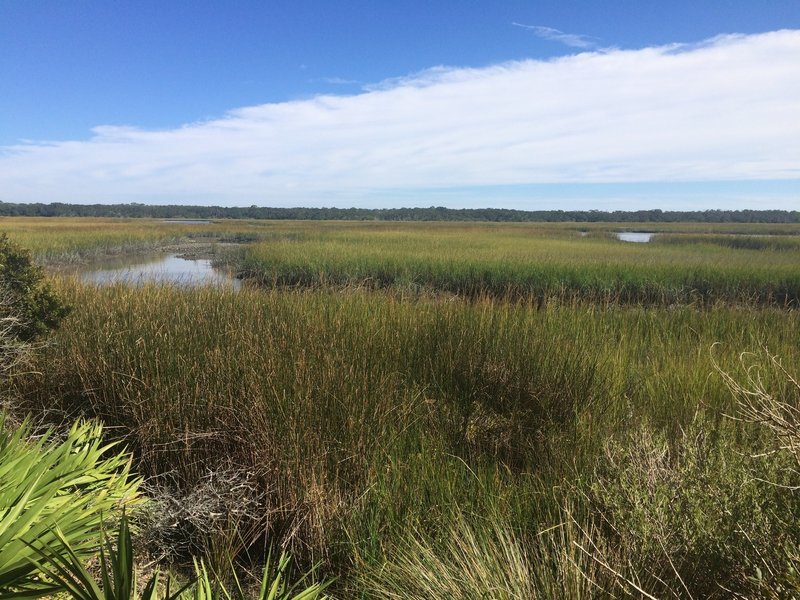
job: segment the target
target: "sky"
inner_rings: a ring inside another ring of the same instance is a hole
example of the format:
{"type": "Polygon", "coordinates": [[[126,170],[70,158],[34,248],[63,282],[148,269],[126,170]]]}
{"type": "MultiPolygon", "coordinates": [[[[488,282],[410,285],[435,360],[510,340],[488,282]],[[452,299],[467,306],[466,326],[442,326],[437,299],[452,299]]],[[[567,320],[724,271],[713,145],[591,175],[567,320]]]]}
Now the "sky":
{"type": "Polygon", "coordinates": [[[583,210],[800,209],[800,0],[745,0],[690,1],[466,0],[230,1],[0,0],[0,201],[367,207],[429,206],[583,210]]]}

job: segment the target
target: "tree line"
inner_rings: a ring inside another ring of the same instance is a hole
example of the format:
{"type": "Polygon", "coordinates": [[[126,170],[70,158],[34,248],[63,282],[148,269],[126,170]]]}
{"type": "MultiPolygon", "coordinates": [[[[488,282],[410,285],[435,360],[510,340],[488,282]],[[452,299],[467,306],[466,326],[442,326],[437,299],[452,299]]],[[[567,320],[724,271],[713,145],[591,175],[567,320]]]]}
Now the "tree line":
{"type": "Polygon", "coordinates": [[[150,205],[139,203],[117,204],[17,203],[0,202],[0,216],[87,217],[155,218],[162,219],[230,219],[388,221],[479,221],[502,222],[643,222],[663,223],[678,222],[719,223],[800,223],[800,211],[770,210],[733,210],[667,211],[658,209],[629,211],[591,211],[537,210],[532,211],[496,208],[456,209],[442,207],[369,209],[365,208],[317,208],[301,207],[287,208],[250,206],[238,207],[173,205],[150,205]]]}

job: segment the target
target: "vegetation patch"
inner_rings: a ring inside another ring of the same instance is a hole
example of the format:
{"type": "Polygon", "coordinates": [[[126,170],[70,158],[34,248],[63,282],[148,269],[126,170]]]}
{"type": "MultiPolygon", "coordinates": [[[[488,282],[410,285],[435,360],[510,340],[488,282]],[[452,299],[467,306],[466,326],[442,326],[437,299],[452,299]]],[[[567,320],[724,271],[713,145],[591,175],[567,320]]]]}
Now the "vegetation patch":
{"type": "Polygon", "coordinates": [[[226,257],[263,277],[262,286],[231,290],[161,286],[87,285],[65,276],[50,283],[72,310],[52,337],[5,386],[17,414],[29,412],[55,426],[84,418],[102,420],[104,440],[124,443],[152,501],[151,517],[134,520],[154,556],[195,573],[216,589],[257,596],[260,574],[250,593],[247,571],[261,574],[265,561],[286,549],[296,561],[282,573],[283,581],[295,581],[314,569],[313,580],[334,580],[324,593],[346,598],[496,597],[500,598],[689,597],[787,598],[798,593],[797,550],[800,534],[796,452],[800,315],[792,301],[777,301],[800,275],[792,249],[736,249],[709,242],[629,244],[604,236],[578,237],[572,225],[264,223],[253,227],[260,240],[226,257]],[[680,292],[688,277],[705,292],[680,292]],[[531,272],[548,285],[531,287],[531,272]],[[309,279],[281,282],[282,273],[309,279]],[[742,365],[742,351],[759,353],[742,365]]]}

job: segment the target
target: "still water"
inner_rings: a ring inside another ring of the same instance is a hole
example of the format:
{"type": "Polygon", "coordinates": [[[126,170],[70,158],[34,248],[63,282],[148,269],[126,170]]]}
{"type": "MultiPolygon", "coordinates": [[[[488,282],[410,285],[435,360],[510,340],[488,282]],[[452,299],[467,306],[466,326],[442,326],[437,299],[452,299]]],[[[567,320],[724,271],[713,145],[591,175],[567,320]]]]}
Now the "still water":
{"type": "Polygon", "coordinates": [[[230,273],[213,268],[209,259],[186,259],[172,253],[171,255],[161,255],[147,259],[108,261],[94,265],[78,274],[85,281],[100,284],[104,284],[121,282],[136,285],[152,282],[166,283],[184,286],[195,286],[210,285],[240,289],[242,283],[230,273]]]}
{"type": "Polygon", "coordinates": [[[630,232],[620,232],[615,234],[618,239],[625,242],[644,243],[650,242],[651,239],[654,233],[630,232]]]}

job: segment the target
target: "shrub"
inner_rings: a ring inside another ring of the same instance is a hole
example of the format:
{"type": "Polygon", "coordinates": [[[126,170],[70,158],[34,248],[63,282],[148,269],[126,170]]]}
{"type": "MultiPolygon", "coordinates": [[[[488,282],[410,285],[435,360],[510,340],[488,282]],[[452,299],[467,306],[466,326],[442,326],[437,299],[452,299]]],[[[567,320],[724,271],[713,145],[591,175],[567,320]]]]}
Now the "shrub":
{"type": "Polygon", "coordinates": [[[13,314],[14,320],[9,332],[14,337],[21,341],[30,341],[57,327],[68,312],[68,308],[44,281],[43,269],[32,262],[30,253],[9,240],[5,234],[0,234],[0,288],[4,301],[0,307],[3,311],[2,318],[13,314]]]}
{"type": "Polygon", "coordinates": [[[623,549],[630,563],[628,578],[659,598],[687,592],[696,598],[729,597],[733,591],[743,597],[757,597],[755,574],[767,564],[777,572],[785,556],[784,547],[796,548],[800,529],[800,497],[786,490],[798,485],[798,476],[785,456],[770,454],[758,457],[749,454],[764,454],[764,442],[753,433],[749,436],[723,428],[712,430],[705,421],[698,419],[677,435],[671,435],[647,425],[634,428],[625,439],[608,441],[604,463],[596,471],[590,494],[595,503],[594,513],[602,516],[608,526],[606,534],[616,547],[623,549]]]}

